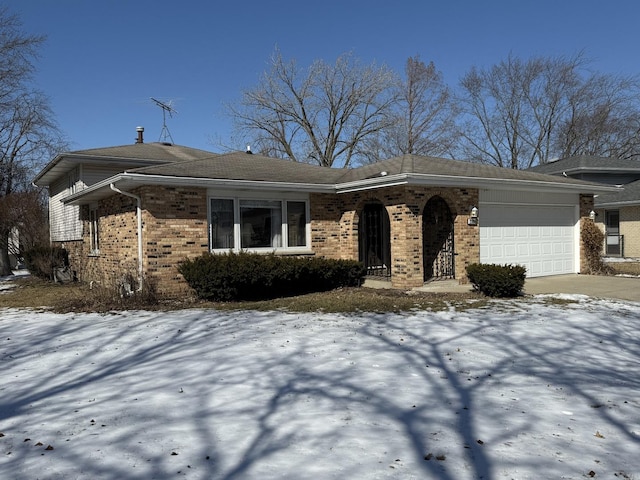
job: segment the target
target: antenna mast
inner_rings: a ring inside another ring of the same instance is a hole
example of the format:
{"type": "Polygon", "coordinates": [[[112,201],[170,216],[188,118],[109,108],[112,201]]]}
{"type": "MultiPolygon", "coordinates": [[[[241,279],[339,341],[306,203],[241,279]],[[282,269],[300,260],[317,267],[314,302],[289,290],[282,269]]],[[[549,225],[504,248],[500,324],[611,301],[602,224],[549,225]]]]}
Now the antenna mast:
{"type": "Polygon", "coordinates": [[[170,133],[166,124],[166,114],[168,113],[171,118],[174,113],[178,113],[172,106],[170,101],[167,103],[162,102],[152,97],[151,96],[151,100],[158,106],[162,109],[163,115],[163,126],[161,132],[159,142],[167,143],[170,139],[170,143],[174,143],[173,139],[170,133]]]}

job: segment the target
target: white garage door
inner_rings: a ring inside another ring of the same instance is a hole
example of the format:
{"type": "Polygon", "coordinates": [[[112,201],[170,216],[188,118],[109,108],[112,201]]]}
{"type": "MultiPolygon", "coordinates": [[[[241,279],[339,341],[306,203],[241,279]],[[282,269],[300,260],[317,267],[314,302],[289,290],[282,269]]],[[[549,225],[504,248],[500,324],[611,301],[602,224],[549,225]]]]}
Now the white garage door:
{"type": "Polygon", "coordinates": [[[528,277],[576,273],[576,207],[564,205],[485,205],[480,206],[480,259],[482,263],[509,264],[525,265],[528,277]]]}

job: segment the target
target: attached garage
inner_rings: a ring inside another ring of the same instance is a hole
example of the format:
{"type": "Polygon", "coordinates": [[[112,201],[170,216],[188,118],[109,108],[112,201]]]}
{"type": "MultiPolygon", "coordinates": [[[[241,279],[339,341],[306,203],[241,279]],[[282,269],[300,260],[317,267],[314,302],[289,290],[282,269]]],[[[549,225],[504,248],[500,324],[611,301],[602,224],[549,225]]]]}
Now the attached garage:
{"type": "Polygon", "coordinates": [[[579,272],[579,194],[574,194],[480,190],[480,263],[515,264],[526,266],[528,277],[545,276],[579,272]]]}
{"type": "MultiPolygon", "coordinates": [[[[248,247],[252,252],[297,255],[364,261],[368,273],[395,288],[410,289],[428,282],[451,277],[466,284],[466,266],[473,263],[522,264],[530,277],[576,273],[587,260],[580,248],[579,226],[589,220],[594,195],[615,192],[617,188],[576,179],[475,163],[414,155],[405,155],[351,169],[332,169],[242,152],[219,154],[171,145],[138,143],[131,145],[59,154],[36,178],[35,184],[50,187],[51,206],[75,207],[76,216],[69,220],[78,231],[94,231],[95,235],[51,240],[69,250],[71,264],[81,282],[114,278],[113,265],[125,265],[137,260],[139,274],[158,282],[158,293],[183,296],[188,285],[173,267],[186,257],[248,247]],[[65,184],[80,164],[80,172],[98,171],[98,166],[111,169],[116,162],[123,170],[108,178],[81,178],[83,189],[65,184]],[[212,232],[220,226],[221,213],[230,213],[235,204],[234,242],[219,245],[212,232]],[[243,234],[246,226],[241,211],[247,200],[263,210],[251,213],[246,243],[243,234]],[[88,245],[96,234],[101,238],[99,255],[88,245]],[[159,238],[166,247],[161,253],[153,246],[159,238]],[[260,229],[269,233],[260,240],[253,237],[260,229]],[[300,216],[291,214],[293,206],[299,209],[300,216]],[[217,210],[210,205],[219,200],[217,210]]],[[[52,232],[60,232],[62,216],[52,214],[52,232]]]]}

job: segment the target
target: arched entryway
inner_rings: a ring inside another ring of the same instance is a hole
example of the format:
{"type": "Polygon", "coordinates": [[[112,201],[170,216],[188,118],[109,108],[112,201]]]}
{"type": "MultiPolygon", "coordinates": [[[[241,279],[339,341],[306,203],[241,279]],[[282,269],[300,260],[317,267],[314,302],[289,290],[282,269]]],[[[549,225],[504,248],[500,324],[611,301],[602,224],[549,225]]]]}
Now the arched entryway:
{"type": "Polygon", "coordinates": [[[447,203],[441,196],[434,196],[426,203],[423,213],[423,256],[424,280],[441,279],[451,279],[455,277],[454,244],[454,227],[453,216],[447,203]]]}
{"type": "Polygon", "coordinates": [[[365,205],[360,215],[358,226],[359,250],[359,260],[364,263],[367,270],[367,275],[386,277],[390,277],[391,273],[390,223],[388,214],[385,207],[379,203],[370,203],[365,205]]]}

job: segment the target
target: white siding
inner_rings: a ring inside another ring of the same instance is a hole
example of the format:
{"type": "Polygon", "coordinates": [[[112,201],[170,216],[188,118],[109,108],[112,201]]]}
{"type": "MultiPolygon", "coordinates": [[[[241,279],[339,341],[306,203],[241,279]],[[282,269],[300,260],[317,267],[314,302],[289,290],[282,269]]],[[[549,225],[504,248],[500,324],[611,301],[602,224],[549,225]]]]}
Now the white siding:
{"type": "Polygon", "coordinates": [[[122,173],[123,169],[121,165],[116,166],[104,165],[82,165],[80,176],[80,180],[83,185],[82,189],[106,179],[119,173],[122,173]]]}
{"type": "Polygon", "coordinates": [[[67,196],[121,172],[121,166],[99,165],[81,165],[62,177],[50,187],[49,211],[50,227],[50,236],[52,241],[66,241],[81,240],[83,225],[79,218],[80,207],[64,205],[61,200],[67,196]]]}
{"type": "Polygon", "coordinates": [[[64,205],[60,200],[71,193],[69,188],[68,177],[64,177],[59,180],[50,186],[49,210],[50,230],[50,237],[52,241],[70,241],[82,239],[82,224],[79,218],[79,207],[64,205]]]}

